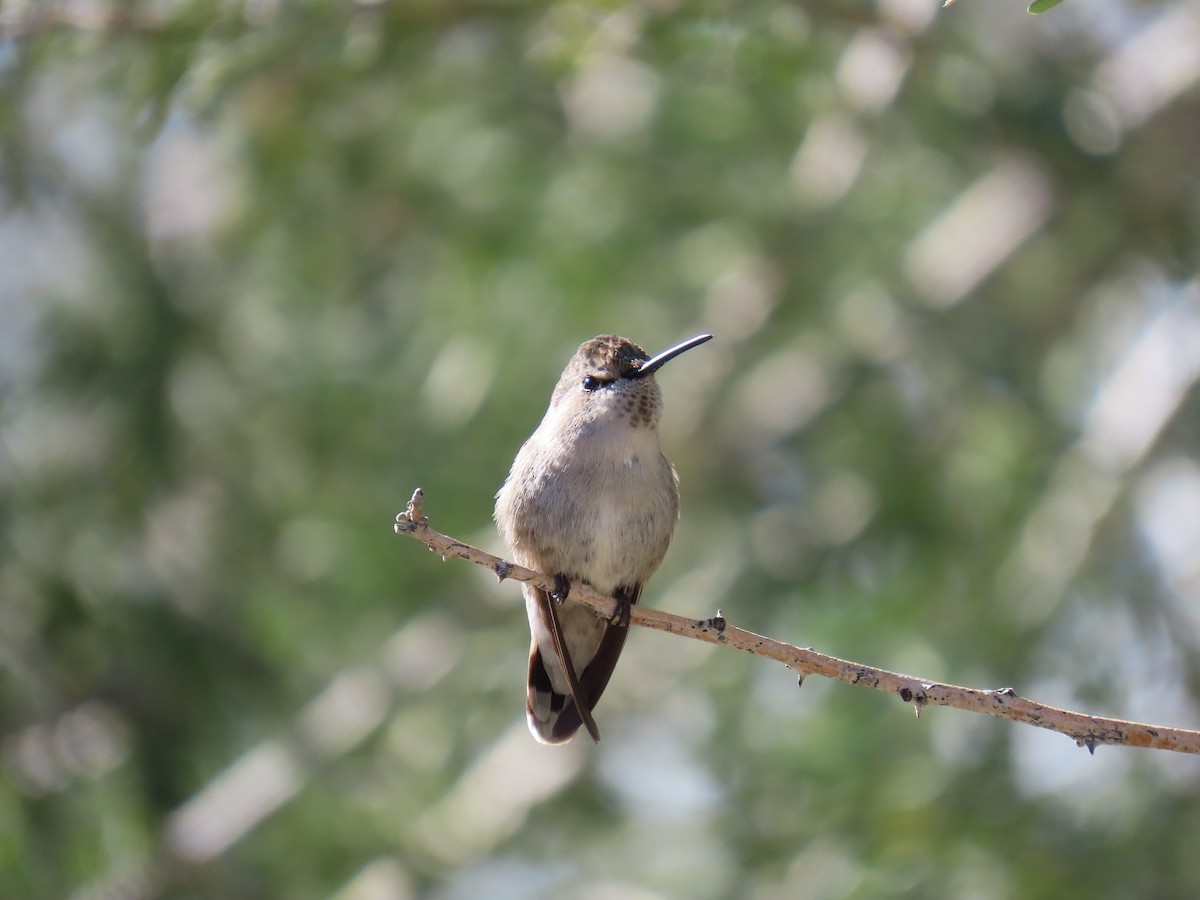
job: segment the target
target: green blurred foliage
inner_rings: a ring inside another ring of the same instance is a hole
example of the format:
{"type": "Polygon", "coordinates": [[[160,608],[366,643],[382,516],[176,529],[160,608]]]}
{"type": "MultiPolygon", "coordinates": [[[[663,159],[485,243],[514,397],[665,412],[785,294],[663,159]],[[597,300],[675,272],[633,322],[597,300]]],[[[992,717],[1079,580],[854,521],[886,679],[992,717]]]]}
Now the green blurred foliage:
{"type": "Polygon", "coordinates": [[[1052,9],[1063,1],[1061,0],[1036,0],[1028,6],[1028,11],[1032,14],[1039,14],[1044,13],[1052,9]]]}
{"type": "Polygon", "coordinates": [[[1200,895],[1200,767],[1189,757],[1104,747],[1091,757],[1061,737],[949,710],[912,711],[883,695],[791,675],[762,661],[650,633],[635,633],[598,713],[604,745],[539,748],[522,724],[526,629],[517,590],[393,536],[390,520],[418,484],[438,529],[496,551],[491,499],[575,345],[598,332],[624,333],[653,351],[704,329],[718,339],[664,369],[664,447],[680,472],[684,512],[673,546],[644,601],[691,616],[713,614],[780,639],[942,681],[1015,688],[1055,704],[1184,727],[1200,725],[1200,436],[1197,259],[1200,234],[1194,4],[1075,3],[1033,20],[1015,3],[856,3],[374,3],[191,2],[16,4],[0,21],[0,741],[0,895],[7,897],[342,897],[1183,897],[1200,895]]]}

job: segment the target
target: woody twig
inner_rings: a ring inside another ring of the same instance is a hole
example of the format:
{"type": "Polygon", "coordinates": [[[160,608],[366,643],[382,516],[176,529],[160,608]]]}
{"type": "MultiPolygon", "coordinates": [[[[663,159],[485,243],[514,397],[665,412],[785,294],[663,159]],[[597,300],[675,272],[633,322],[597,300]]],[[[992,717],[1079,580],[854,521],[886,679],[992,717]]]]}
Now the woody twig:
{"type": "MultiPolygon", "coordinates": [[[[918,715],[924,706],[947,706],[1012,720],[1062,733],[1090,751],[1103,744],[1132,746],[1200,754],[1200,731],[1141,723],[1091,715],[1052,707],[1018,695],[1013,688],[977,689],[899,674],[784,643],[731,625],[719,610],[713,617],[696,620],[636,605],[631,611],[631,624],[734,648],[787,665],[801,677],[817,675],[889,693],[914,706],[918,715]]],[[[423,510],[423,492],[417,488],[405,511],[397,516],[394,532],[416,538],[444,558],[461,558],[490,569],[502,581],[506,579],[529,583],[550,593],[557,589],[553,578],[515,564],[430,529],[423,510]]],[[[567,602],[582,603],[600,616],[611,618],[618,612],[618,602],[579,582],[573,583],[567,602]]]]}

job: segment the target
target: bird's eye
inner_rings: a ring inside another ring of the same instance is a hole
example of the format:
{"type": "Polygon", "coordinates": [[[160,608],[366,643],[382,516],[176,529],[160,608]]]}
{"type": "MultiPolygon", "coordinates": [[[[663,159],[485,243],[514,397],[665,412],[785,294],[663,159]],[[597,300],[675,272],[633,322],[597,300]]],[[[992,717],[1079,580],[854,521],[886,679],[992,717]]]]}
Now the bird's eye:
{"type": "Polygon", "coordinates": [[[582,387],[585,392],[591,392],[609,383],[595,376],[588,375],[583,378],[582,387]]]}

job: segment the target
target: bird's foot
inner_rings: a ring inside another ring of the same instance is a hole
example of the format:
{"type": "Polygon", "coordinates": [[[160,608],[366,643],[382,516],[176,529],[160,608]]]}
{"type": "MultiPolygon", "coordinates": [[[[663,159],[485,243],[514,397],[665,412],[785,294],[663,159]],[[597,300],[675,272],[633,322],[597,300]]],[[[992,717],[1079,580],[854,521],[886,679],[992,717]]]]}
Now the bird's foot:
{"type": "Polygon", "coordinates": [[[631,612],[633,601],[629,594],[618,588],[613,595],[618,605],[616,613],[610,620],[610,623],[618,627],[624,628],[629,626],[631,619],[631,612]]]}
{"type": "Polygon", "coordinates": [[[551,596],[559,605],[563,604],[569,595],[571,586],[570,579],[563,573],[556,573],[554,577],[555,589],[551,592],[551,596]]]}

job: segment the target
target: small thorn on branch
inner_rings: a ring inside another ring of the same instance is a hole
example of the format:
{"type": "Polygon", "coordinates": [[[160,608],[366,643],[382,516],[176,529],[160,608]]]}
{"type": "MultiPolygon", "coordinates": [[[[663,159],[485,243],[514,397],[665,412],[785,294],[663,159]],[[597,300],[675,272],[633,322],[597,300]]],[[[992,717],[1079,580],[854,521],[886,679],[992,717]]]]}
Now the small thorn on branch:
{"type": "Polygon", "coordinates": [[[995,689],[990,692],[993,699],[999,706],[1004,707],[1006,699],[1017,699],[1018,695],[1012,687],[1003,687],[1005,688],[995,689]]]}
{"type": "Polygon", "coordinates": [[[718,608],[717,614],[704,622],[705,626],[713,629],[720,633],[724,632],[727,623],[722,609],[718,608]]]}
{"type": "Polygon", "coordinates": [[[908,703],[913,703],[915,715],[919,719],[922,707],[928,703],[926,691],[930,690],[933,686],[932,683],[922,685],[923,690],[919,693],[914,693],[912,689],[907,686],[903,686],[898,689],[897,693],[903,702],[908,703]]]}

